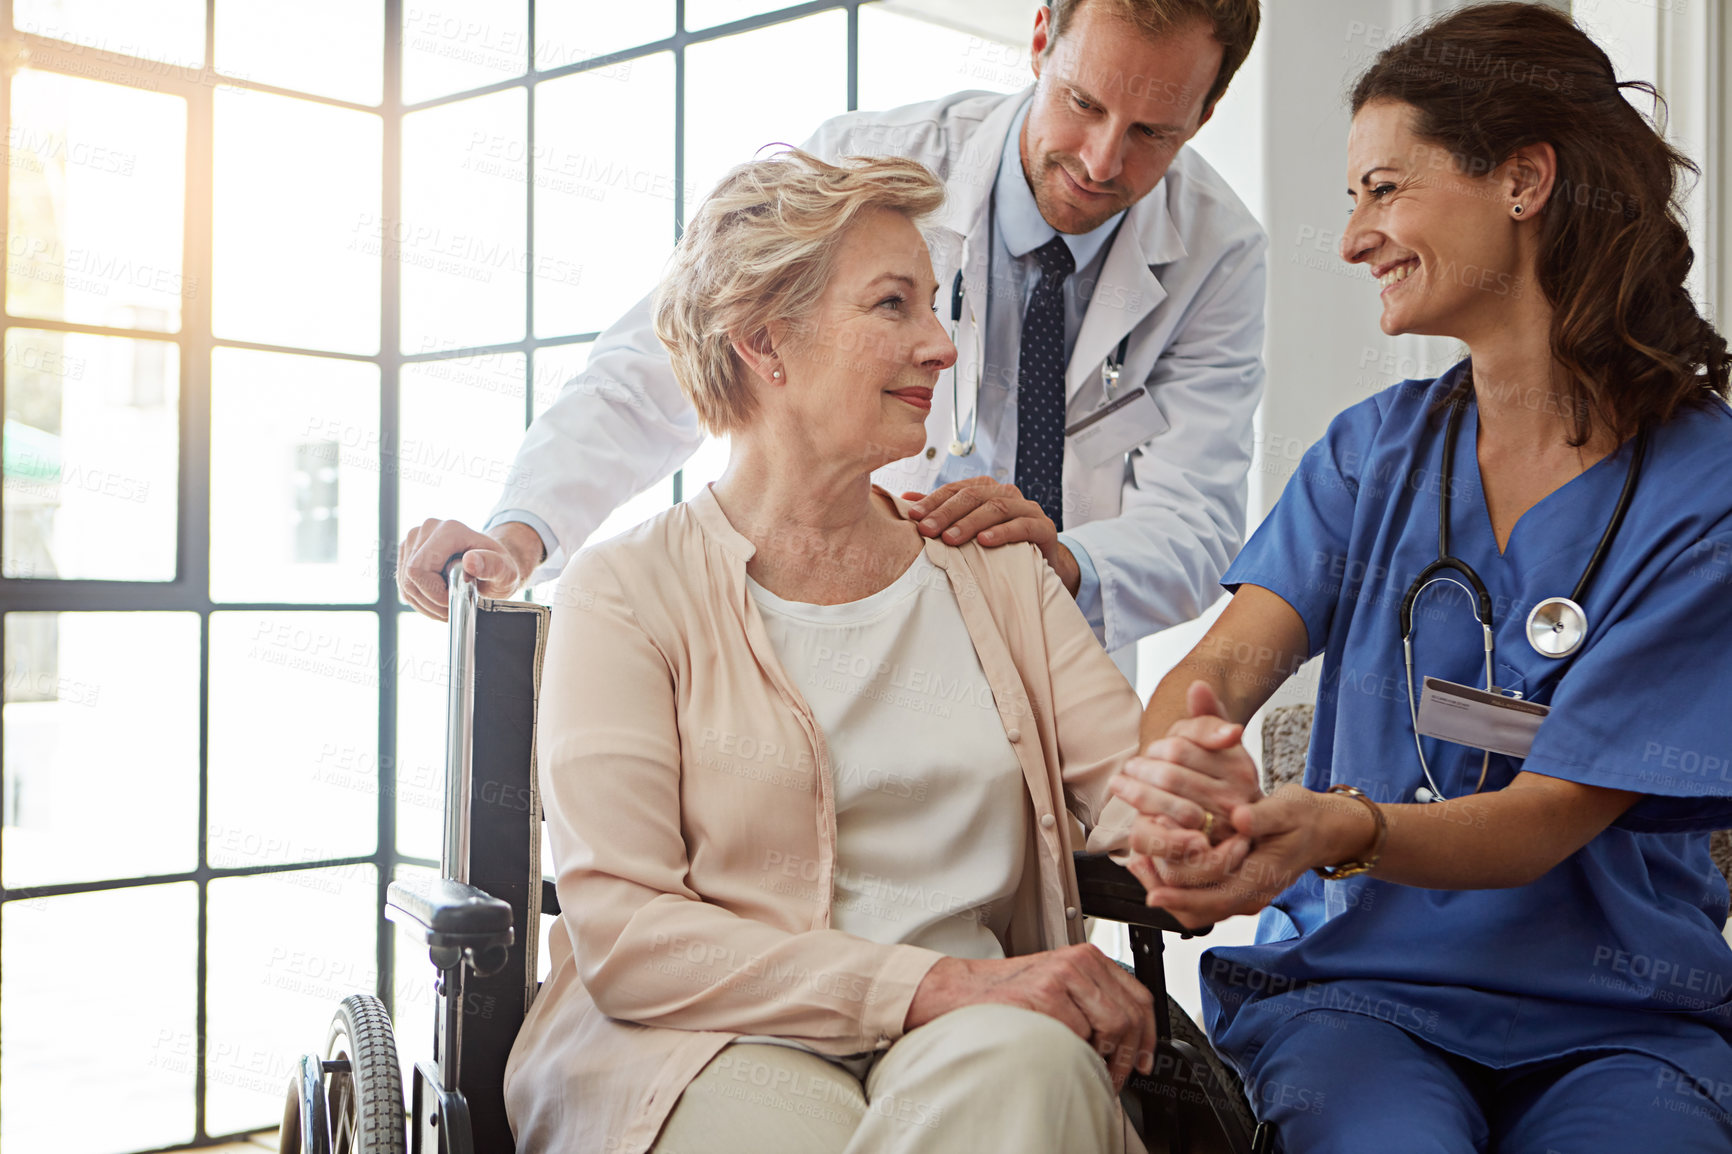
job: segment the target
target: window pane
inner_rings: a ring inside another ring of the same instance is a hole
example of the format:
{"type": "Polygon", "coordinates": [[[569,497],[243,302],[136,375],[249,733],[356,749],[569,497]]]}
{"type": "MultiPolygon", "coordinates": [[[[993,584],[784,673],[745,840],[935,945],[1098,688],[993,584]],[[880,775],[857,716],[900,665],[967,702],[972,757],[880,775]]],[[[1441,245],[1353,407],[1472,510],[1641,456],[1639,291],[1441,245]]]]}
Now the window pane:
{"type": "Polygon", "coordinates": [[[281,864],[371,853],[376,846],[378,627],[373,613],[217,612],[210,617],[209,858],[217,868],[281,864]]]}
{"type": "Polygon", "coordinates": [[[205,0],[158,0],[146,5],[134,0],[13,0],[14,24],[18,31],[71,42],[103,51],[196,68],[203,64],[205,0]]]}
{"type": "Polygon", "coordinates": [[[373,602],[377,595],[381,554],[394,563],[394,542],[383,550],[378,540],[378,476],[381,462],[378,367],[364,362],[219,348],[212,353],[211,597],[218,601],[279,602],[373,602]]]}
{"type": "Polygon", "coordinates": [[[801,144],[824,120],[846,111],[846,14],[839,9],[753,32],[695,45],[688,49],[685,111],[686,177],[696,194],[686,200],[686,221],[729,168],[749,160],[767,143],[801,144]]]}
{"type": "Polygon", "coordinates": [[[534,351],[533,396],[534,414],[537,419],[551,406],[565,384],[574,378],[586,367],[593,344],[592,340],[567,344],[541,347],[534,351]]]}
{"type": "Polygon", "coordinates": [[[437,861],[441,857],[446,726],[449,682],[449,631],[446,625],[415,612],[399,613],[397,701],[398,712],[396,779],[397,842],[398,853],[437,861]]]}
{"type": "Polygon", "coordinates": [[[513,353],[475,359],[468,365],[453,361],[423,362],[402,367],[402,446],[395,464],[400,480],[400,524],[406,528],[432,517],[459,520],[479,528],[502,493],[522,491],[524,479],[512,464],[525,430],[525,412],[521,394],[525,372],[523,354],[513,353]],[[519,395],[502,392],[497,386],[506,381],[514,382],[519,395]]]}
{"type": "Polygon", "coordinates": [[[267,94],[224,88],[215,93],[213,325],[219,336],[271,344],[369,354],[379,349],[381,241],[388,235],[380,220],[381,122],[379,116],[267,94]]]}
{"type": "Polygon", "coordinates": [[[4,775],[3,881],[8,888],[187,871],[197,867],[199,618],[191,613],[9,613],[5,616],[4,775]]]}
{"type": "Polygon", "coordinates": [[[707,485],[720,478],[728,463],[730,450],[730,443],[727,437],[707,437],[682,469],[682,499],[689,499],[707,485]]]}
{"type": "MultiPolygon", "coordinates": [[[[629,4],[574,4],[566,0],[536,0],[536,68],[545,71],[670,37],[675,29],[673,0],[636,0],[629,4]]],[[[627,62],[616,67],[627,69],[635,67],[635,62],[627,62]]]]}
{"type": "MultiPolygon", "coordinates": [[[[410,4],[404,9],[403,74],[403,101],[409,104],[493,84],[525,74],[529,61],[526,0],[441,0],[435,5],[410,4]]],[[[583,4],[587,13],[603,5],[583,4]]]]}
{"type": "Polygon", "coordinates": [[[376,870],[370,865],[213,880],[209,888],[208,1032],[206,1121],[209,1132],[222,1133],[276,1126],[282,1119],[284,1094],[299,1056],[323,1052],[329,1024],[341,999],[354,993],[376,993],[376,870]]]}
{"type": "Polygon", "coordinates": [[[674,67],[670,52],[537,85],[537,115],[535,243],[538,269],[534,325],[538,337],[603,330],[654,287],[675,240],[673,127],[674,67]]]}
{"type": "Polygon", "coordinates": [[[793,6],[788,0],[686,0],[685,11],[685,24],[688,29],[702,29],[793,6]]]}
{"type": "MultiPolygon", "coordinates": [[[[527,148],[525,90],[513,89],[407,115],[403,122],[403,219],[387,232],[387,252],[402,263],[402,349],[425,348],[430,340],[468,347],[520,339],[524,334],[524,297],[527,148]]],[[[538,257],[538,266],[571,268],[569,255],[557,258],[538,257]]]]}
{"type": "MultiPolygon", "coordinates": [[[[1027,44],[1013,47],[865,4],[860,8],[858,102],[860,109],[880,110],[937,98],[963,89],[1014,93],[1033,83],[1027,44]]],[[[1028,28],[1032,33],[1032,9],[1028,28]]]]}
{"type": "Polygon", "coordinates": [[[26,69],[13,77],[9,156],[7,309],[14,315],[171,332],[180,328],[182,299],[195,297],[200,286],[182,276],[186,104],[176,97],[26,69]]]}
{"type": "MultiPolygon", "coordinates": [[[[391,936],[393,948],[394,998],[392,1008],[399,1058],[406,1070],[412,1070],[415,1062],[431,1063],[433,1059],[433,1040],[436,1005],[433,983],[438,972],[431,963],[428,949],[394,927],[391,936]]],[[[416,878],[436,878],[439,871],[411,865],[398,865],[393,876],[397,880],[416,878]]]]}
{"type": "Polygon", "coordinates": [[[217,0],[215,19],[215,55],[217,70],[223,75],[365,104],[379,104],[382,91],[384,12],[379,0],[298,0],[290,6],[275,0],[217,0]]]}
{"type": "Polygon", "coordinates": [[[167,581],[175,577],[178,475],[179,347],[173,343],[12,328],[5,336],[5,420],[0,442],[3,474],[0,570],[6,577],[167,581]]]}
{"type": "MultiPolygon", "coordinates": [[[[0,909],[0,966],[6,977],[0,992],[0,1146],[9,1151],[52,1151],[56,1154],[114,1154],[193,1140],[194,1112],[197,887],[184,883],[5,903],[0,909]]],[[[277,1091],[279,1120],[285,1076],[277,1091]]]]}

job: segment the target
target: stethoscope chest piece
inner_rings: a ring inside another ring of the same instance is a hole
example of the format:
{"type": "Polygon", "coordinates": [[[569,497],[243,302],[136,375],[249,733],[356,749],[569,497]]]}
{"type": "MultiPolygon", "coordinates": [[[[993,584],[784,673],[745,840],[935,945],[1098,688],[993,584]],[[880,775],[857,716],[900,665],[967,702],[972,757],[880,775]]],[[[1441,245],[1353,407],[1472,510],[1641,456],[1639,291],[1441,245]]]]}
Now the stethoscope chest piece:
{"type": "Polygon", "coordinates": [[[1575,601],[1565,597],[1552,597],[1537,603],[1526,619],[1526,633],[1532,647],[1541,655],[1552,658],[1564,658],[1575,652],[1581,645],[1586,635],[1587,627],[1585,612],[1575,601]]]}

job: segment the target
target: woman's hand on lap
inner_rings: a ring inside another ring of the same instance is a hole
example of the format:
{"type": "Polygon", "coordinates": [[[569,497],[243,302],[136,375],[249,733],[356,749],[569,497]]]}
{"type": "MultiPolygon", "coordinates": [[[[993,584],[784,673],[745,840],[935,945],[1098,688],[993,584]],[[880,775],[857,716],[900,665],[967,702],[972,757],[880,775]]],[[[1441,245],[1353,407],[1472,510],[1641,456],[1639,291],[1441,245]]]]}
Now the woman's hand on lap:
{"type": "Polygon", "coordinates": [[[918,987],[905,1018],[904,1030],[912,1030],[950,1011],[974,1004],[1005,1004],[1040,1012],[1061,1022],[1103,1055],[1116,1091],[1123,1088],[1133,1068],[1151,1073],[1156,1040],[1152,995],[1136,978],[1092,945],[1085,943],[1006,959],[969,959],[946,957],[934,965],[918,987]]]}

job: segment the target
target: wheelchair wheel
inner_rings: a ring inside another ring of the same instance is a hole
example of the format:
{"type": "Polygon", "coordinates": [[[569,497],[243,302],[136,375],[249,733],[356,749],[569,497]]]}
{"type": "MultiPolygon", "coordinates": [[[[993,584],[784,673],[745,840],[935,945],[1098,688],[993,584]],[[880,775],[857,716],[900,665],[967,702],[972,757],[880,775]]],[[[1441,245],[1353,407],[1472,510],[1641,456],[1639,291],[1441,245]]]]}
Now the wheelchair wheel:
{"type": "Polygon", "coordinates": [[[325,1074],[325,1093],[333,1154],[406,1154],[406,1123],[400,1069],[390,1018],[381,1001],[370,995],[351,995],[342,1001],[331,1023],[325,1051],[327,1062],[348,1062],[348,1071],[335,1070],[325,1074]]]}
{"type": "Polygon", "coordinates": [[[1171,1035],[1161,1039],[1152,1076],[1133,1074],[1127,1088],[1138,1104],[1137,1127],[1149,1149],[1156,1154],[1251,1154],[1257,1124],[1238,1077],[1216,1054],[1204,1033],[1169,995],[1167,1001],[1171,1035]]]}
{"type": "Polygon", "coordinates": [[[1168,996],[1172,1042],[1190,1047],[1192,1061],[1197,1061],[1208,1074],[1210,1086],[1206,1091],[1210,1107],[1219,1115],[1223,1114],[1237,1124],[1247,1136],[1256,1130],[1257,1123],[1239,1076],[1219,1057],[1203,1030],[1168,996]]]}

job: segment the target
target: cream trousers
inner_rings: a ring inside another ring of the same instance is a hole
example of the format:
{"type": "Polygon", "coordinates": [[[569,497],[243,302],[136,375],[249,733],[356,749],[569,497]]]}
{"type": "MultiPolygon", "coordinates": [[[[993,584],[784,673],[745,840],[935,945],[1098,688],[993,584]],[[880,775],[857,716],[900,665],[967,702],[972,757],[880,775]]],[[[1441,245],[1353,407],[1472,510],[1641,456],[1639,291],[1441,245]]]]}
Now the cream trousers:
{"type": "Polygon", "coordinates": [[[975,1005],[948,1013],[902,1037],[875,1061],[863,1080],[815,1054],[783,1046],[749,1043],[726,1046],[686,1088],[653,1147],[652,1154],[949,1154],[964,1150],[992,1151],[996,1154],[1123,1154],[1126,1124],[1101,1057],[1066,1027],[1047,1015],[1003,1005],[975,1005]]]}

